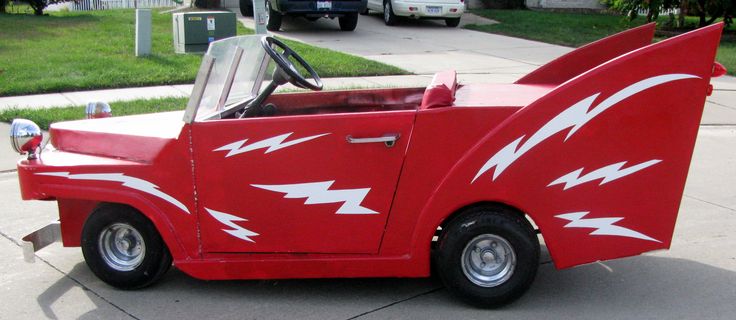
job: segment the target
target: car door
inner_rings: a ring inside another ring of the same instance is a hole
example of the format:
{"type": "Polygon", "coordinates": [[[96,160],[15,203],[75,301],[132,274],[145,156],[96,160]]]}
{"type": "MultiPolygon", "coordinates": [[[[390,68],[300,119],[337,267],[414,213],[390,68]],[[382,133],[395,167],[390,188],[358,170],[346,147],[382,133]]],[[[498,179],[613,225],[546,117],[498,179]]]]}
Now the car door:
{"type": "Polygon", "coordinates": [[[400,111],[275,117],[195,122],[192,131],[193,159],[203,252],[220,253],[251,252],[286,253],[377,253],[391,205],[413,124],[415,111],[400,111]]]}

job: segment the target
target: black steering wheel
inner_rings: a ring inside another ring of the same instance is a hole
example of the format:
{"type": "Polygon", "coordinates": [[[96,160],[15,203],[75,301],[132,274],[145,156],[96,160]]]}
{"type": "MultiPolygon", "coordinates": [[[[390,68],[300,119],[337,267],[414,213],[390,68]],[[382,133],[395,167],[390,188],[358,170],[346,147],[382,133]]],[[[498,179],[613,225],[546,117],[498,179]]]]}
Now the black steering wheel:
{"type": "Polygon", "coordinates": [[[279,67],[287,76],[285,80],[300,88],[309,89],[316,91],[322,90],[323,84],[318,74],[303,58],[282,42],[270,36],[261,37],[261,44],[270,57],[277,63],[279,67]],[[308,79],[301,75],[289,58],[292,57],[313,77],[314,82],[310,82],[308,79]],[[273,46],[274,45],[284,51],[282,53],[278,53],[273,46]]]}

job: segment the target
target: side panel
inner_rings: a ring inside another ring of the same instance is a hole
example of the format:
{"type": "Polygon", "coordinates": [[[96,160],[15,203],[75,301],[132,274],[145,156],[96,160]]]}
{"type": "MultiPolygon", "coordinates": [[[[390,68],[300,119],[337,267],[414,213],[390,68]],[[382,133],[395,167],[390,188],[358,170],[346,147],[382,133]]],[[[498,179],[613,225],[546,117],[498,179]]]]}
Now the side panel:
{"type": "MultiPolygon", "coordinates": [[[[522,209],[533,218],[540,228],[557,267],[562,268],[595,261],[617,258],[669,247],[696,137],[722,26],[718,24],[648,46],[617,58],[571,80],[515,114],[486,136],[466,154],[430,199],[417,224],[422,227],[435,225],[447,215],[463,205],[481,201],[499,201],[522,209]]],[[[434,230],[429,227],[415,234],[415,247],[430,240],[434,230]]]]}
{"type": "Polygon", "coordinates": [[[410,137],[416,111],[404,111],[270,117],[198,122],[194,124],[193,143],[195,151],[195,167],[203,248],[205,253],[377,253],[410,137]],[[357,142],[351,139],[381,138],[388,135],[399,137],[391,147],[380,141],[357,142]]]}
{"type": "Polygon", "coordinates": [[[645,25],[622,32],[594,42],[586,45],[564,55],[544,65],[516,81],[517,84],[545,84],[558,85],[575,77],[609,60],[629,52],[650,44],[654,34],[656,23],[650,23],[645,25]]]}

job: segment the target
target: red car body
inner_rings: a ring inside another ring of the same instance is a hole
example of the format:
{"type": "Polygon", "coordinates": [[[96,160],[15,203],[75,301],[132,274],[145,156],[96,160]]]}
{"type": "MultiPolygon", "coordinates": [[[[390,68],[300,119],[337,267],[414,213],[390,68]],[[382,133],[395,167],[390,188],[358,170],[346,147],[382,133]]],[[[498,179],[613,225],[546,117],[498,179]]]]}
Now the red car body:
{"type": "Polygon", "coordinates": [[[278,114],[268,117],[183,122],[181,112],[56,123],[50,128],[52,145],[35,159],[19,161],[18,170],[23,199],[57,200],[64,246],[80,246],[80,233],[89,214],[99,203],[121,203],[135,208],[152,221],[170,251],[177,269],[199,279],[255,279],[344,277],[428,277],[433,239],[453,214],[476,204],[498,203],[521,210],[537,227],[558,269],[669,248],[709,84],[722,25],[716,25],[652,44],[653,23],[586,45],[534,71],[513,84],[457,84],[454,72],[437,73],[429,87],[275,94],[266,101],[279,106],[278,114]],[[378,143],[349,143],[357,140],[378,143]]]}

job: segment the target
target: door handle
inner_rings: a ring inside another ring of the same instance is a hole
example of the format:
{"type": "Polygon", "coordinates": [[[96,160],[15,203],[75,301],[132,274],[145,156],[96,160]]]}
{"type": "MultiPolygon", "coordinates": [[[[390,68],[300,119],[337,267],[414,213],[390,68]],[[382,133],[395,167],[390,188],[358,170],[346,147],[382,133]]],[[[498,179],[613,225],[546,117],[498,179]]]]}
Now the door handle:
{"type": "Polygon", "coordinates": [[[388,147],[393,147],[401,135],[397,133],[395,134],[386,134],[380,137],[355,138],[350,135],[346,137],[347,142],[353,144],[376,143],[384,143],[388,147]]]}

